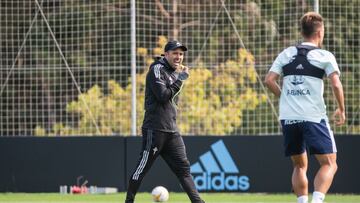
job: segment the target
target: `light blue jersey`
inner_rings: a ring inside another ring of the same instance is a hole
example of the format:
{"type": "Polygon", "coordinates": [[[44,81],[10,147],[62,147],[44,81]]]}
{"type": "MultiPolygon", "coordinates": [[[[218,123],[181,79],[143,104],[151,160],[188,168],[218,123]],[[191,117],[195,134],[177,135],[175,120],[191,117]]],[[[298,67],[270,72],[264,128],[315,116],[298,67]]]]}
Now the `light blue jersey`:
{"type": "Polygon", "coordinates": [[[276,73],[283,76],[283,81],[279,107],[280,111],[280,120],[304,120],[319,123],[323,119],[328,120],[326,113],[326,108],[323,96],[324,89],[324,85],[322,77],[325,75],[328,76],[336,71],[340,75],[339,67],[334,56],[331,52],[317,48],[313,43],[303,42],[299,47],[293,46],[286,49],[279,54],[269,71],[276,73]],[[301,46],[306,47],[310,47],[310,49],[299,49],[301,46]],[[298,50],[300,50],[305,53],[298,53],[298,50]]]}

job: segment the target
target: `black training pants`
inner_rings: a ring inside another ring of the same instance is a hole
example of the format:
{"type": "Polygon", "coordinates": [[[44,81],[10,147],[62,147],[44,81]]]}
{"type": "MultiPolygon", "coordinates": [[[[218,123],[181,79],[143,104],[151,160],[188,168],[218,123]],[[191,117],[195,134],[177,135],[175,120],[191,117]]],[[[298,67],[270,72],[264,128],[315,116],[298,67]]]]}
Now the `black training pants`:
{"type": "Polygon", "coordinates": [[[134,202],[134,199],[143,178],[150,168],[158,156],[161,155],[171,169],[176,175],[180,182],[183,188],[189,197],[192,203],[201,203],[202,201],[196,188],[190,173],[190,164],[187,158],[186,153],[185,146],[182,138],[178,132],[171,133],[147,129],[143,129],[143,136],[142,151],[137,166],[130,179],[125,203],[130,203],[134,202]]]}

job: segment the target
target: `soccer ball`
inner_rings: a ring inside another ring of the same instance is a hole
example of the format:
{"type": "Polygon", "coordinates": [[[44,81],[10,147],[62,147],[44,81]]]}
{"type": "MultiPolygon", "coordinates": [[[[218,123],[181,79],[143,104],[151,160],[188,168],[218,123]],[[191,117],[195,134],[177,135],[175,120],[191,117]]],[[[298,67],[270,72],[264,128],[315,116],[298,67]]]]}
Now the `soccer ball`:
{"type": "Polygon", "coordinates": [[[152,194],[153,201],[156,202],[164,202],[168,200],[169,199],[169,195],[168,191],[165,187],[161,186],[158,186],[153,189],[151,194],[152,194]]]}

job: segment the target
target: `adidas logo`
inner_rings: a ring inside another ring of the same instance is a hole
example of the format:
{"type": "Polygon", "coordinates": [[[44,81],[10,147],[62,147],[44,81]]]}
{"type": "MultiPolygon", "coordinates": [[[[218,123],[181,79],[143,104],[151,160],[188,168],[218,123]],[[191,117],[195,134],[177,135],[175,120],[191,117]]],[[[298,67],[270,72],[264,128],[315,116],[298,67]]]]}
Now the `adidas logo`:
{"type": "Polygon", "coordinates": [[[250,187],[249,177],[243,175],[239,177],[239,170],[236,165],[231,156],[223,141],[220,140],[215,143],[211,145],[211,150],[205,153],[199,157],[200,161],[195,163],[191,166],[190,170],[193,176],[196,188],[200,191],[244,191],[248,190],[250,187]]]}
{"type": "Polygon", "coordinates": [[[303,64],[299,64],[296,68],[297,69],[303,69],[305,68],[301,65],[303,64]]]}

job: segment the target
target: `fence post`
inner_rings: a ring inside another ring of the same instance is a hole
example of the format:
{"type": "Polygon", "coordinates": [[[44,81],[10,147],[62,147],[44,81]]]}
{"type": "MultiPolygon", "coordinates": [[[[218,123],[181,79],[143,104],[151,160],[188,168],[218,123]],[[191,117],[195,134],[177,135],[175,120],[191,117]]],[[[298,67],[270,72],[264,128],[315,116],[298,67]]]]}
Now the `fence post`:
{"type": "Polygon", "coordinates": [[[314,0],[314,11],[318,13],[319,13],[319,0],[314,0]]]}
{"type": "Polygon", "coordinates": [[[135,0],[131,0],[131,85],[132,89],[131,114],[131,134],[132,136],[136,136],[136,86],[136,9],[135,0]]]}

